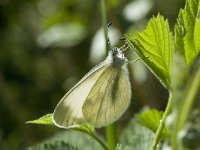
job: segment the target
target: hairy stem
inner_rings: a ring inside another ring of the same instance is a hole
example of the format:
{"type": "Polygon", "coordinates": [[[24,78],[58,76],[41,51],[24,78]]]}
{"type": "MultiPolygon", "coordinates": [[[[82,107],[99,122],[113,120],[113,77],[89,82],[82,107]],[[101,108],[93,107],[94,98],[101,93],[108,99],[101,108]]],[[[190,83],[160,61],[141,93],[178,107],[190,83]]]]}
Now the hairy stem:
{"type": "Polygon", "coordinates": [[[153,142],[152,147],[151,149],[154,150],[156,150],[157,145],[161,137],[162,132],[164,125],[165,121],[171,110],[172,104],[172,95],[170,91],[170,93],[168,103],[165,111],[161,120],[160,121],[159,127],[158,128],[153,142]]]}

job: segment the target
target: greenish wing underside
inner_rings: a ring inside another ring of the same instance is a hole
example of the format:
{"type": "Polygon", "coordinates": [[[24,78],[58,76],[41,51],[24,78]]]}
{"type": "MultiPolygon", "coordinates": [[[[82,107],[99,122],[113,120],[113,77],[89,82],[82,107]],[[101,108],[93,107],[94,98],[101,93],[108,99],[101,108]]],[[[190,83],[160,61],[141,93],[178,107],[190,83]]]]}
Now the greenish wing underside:
{"type": "Polygon", "coordinates": [[[87,97],[93,86],[107,67],[108,67],[108,64],[104,64],[106,65],[97,66],[81,79],[72,89],[68,91],[60,101],[57,106],[54,112],[53,117],[54,123],[58,126],[63,127],[67,127],[79,124],[86,122],[83,116],[82,111],[82,107],[84,102],[87,97]]]}
{"type": "Polygon", "coordinates": [[[82,109],[84,117],[87,121],[93,124],[94,126],[99,127],[107,125],[113,122],[119,118],[124,112],[126,110],[130,103],[131,94],[130,90],[130,84],[129,82],[127,73],[122,69],[116,68],[112,66],[108,66],[110,67],[106,68],[97,81],[91,90],[84,103],[82,109]]]}

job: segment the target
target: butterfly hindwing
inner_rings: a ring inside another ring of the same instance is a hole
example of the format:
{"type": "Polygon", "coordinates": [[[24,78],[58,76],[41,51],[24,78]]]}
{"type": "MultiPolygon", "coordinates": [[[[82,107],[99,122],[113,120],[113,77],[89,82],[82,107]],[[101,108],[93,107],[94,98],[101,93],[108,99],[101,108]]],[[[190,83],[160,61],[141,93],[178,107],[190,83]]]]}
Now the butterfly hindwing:
{"type": "Polygon", "coordinates": [[[93,124],[95,125],[93,126],[99,127],[107,125],[110,123],[114,122],[116,120],[122,115],[129,105],[131,96],[130,85],[128,77],[127,70],[126,70],[122,68],[117,68],[112,65],[111,65],[105,69],[91,90],[86,99],[83,105],[82,109],[84,118],[89,122],[93,124]]]}

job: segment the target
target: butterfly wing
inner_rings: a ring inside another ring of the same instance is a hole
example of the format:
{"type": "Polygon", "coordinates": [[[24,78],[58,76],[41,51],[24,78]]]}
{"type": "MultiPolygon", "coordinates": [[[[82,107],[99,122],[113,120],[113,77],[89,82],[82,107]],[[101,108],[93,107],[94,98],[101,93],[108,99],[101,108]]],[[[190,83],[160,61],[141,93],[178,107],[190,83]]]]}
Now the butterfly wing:
{"type": "Polygon", "coordinates": [[[57,126],[66,128],[80,124],[85,122],[85,120],[82,113],[82,106],[88,95],[93,86],[104,71],[108,66],[108,64],[102,63],[92,69],[88,74],[87,74],[70,90],[65,94],[56,107],[53,114],[53,120],[54,122],[57,126]]]}
{"type": "Polygon", "coordinates": [[[95,84],[91,90],[84,103],[82,109],[84,117],[87,121],[93,124],[97,127],[99,127],[107,125],[113,122],[119,118],[124,112],[127,108],[129,106],[131,97],[130,84],[129,82],[127,70],[122,68],[117,68],[111,65],[110,66],[106,68],[98,79],[95,84]]]}

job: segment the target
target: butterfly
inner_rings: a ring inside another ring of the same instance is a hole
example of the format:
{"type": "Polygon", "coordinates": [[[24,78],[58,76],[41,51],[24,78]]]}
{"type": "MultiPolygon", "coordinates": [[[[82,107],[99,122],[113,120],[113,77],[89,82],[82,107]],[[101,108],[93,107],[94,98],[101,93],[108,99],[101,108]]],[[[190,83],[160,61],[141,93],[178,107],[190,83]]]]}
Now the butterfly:
{"type": "Polygon", "coordinates": [[[114,47],[109,52],[108,56],[104,61],[97,65],[92,69],[76,84],[66,93],[57,105],[54,111],[53,116],[53,121],[56,126],[63,128],[68,128],[82,124],[86,123],[90,123],[95,127],[102,127],[112,123],[119,119],[122,115],[127,109],[130,104],[131,98],[131,88],[129,80],[127,64],[128,64],[128,59],[123,55],[124,45],[120,48],[114,47]]]}

